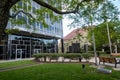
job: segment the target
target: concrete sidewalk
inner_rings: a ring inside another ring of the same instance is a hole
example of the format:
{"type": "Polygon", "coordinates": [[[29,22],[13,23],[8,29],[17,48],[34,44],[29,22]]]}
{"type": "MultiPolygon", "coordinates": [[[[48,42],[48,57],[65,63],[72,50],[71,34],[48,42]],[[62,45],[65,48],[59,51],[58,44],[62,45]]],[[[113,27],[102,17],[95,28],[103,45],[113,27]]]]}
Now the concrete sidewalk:
{"type": "MultiPolygon", "coordinates": [[[[102,64],[104,63],[99,64],[99,59],[97,57],[97,63],[98,67],[110,66],[111,67],[115,70],[119,70],[120,72],[120,64],[117,64],[117,68],[115,68],[115,64],[113,63],[108,63],[102,64]]],[[[94,57],[90,59],[89,62],[91,62],[95,63],[95,58],[94,57]]]]}
{"type": "Polygon", "coordinates": [[[33,60],[35,58],[25,58],[23,59],[18,59],[6,60],[0,60],[0,63],[11,62],[24,60],[33,60]]]}

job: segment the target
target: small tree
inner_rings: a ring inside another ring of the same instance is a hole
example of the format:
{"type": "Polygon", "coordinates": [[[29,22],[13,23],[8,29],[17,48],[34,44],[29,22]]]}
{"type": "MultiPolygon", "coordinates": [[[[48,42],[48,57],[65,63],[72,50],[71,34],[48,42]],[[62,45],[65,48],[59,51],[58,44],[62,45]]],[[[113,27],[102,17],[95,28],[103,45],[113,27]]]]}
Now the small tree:
{"type": "MultiPolygon", "coordinates": [[[[106,34],[107,32],[105,25],[106,27],[106,23],[101,23],[103,24],[99,24],[96,28],[95,26],[94,31],[96,39],[96,46],[97,50],[102,50],[100,49],[104,48],[108,46],[109,48],[108,44],[108,40],[107,36],[109,35],[106,34]],[[104,35],[104,36],[103,37],[103,35],[104,35]]],[[[119,31],[117,31],[120,25],[120,23],[118,22],[112,22],[112,21],[108,23],[110,31],[111,37],[111,42],[113,43],[117,42],[115,41],[118,40],[120,37],[118,34],[120,34],[119,31]]],[[[92,32],[89,31],[89,33],[88,38],[91,39],[92,32]]],[[[109,51],[108,48],[107,50],[109,51]]]]}
{"type": "Polygon", "coordinates": [[[111,39],[110,35],[111,37],[110,30],[109,32],[110,26],[109,28],[110,24],[109,26],[109,21],[112,22],[110,21],[114,22],[118,22],[119,18],[119,16],[120,12],[118,10],[111,2],[106,0],[103,4],[102,3],[100,14],[99,12],[101,19],[102,22],[103,20],[103,23],[106,23],[106,26],[108,37],[109,46],[110,50],[110,55],[112,52],[112,48],[111,39]]]}
{"type": "Polygon", "coordinates": [[[82,7],[82,10],[79,11],[79,13],[73,16],[72,14],[70,17],[71,18],[75,20],[71,23],[71,26],[75,26],[78,25],[76,26],[80,25],[83,27],[84,25],[84,27],[87,26],[86,30],[87,29],[90,29],[88,30],[92,31],[92,37],[93,45],[95,60],[95,64],[97,64],[97,58],[95,57],[97,57],[96,53],[96,49],[95,42],[94,32],[93,31],[95,30],[93,30],[95,26],[92,26],[95,24],[92,22],[96,22],[96,21],[98,17],[97,13],[98,11],[99,6],[100,4],[96,2],[92,1],[90,1],[90,3],[85,6],[82,7]],[[80,23],[81,21],[81,24],[80,23]]]}

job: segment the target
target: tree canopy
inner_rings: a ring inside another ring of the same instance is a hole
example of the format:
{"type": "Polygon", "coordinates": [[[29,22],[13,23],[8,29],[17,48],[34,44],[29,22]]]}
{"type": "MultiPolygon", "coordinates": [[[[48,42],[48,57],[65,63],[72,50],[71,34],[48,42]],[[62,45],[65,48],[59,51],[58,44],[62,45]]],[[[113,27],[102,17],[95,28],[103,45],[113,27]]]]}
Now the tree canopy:
{"type": "Polygon", "coordinates": [[[96,2],[89,2],[89,4],[85,4],[85,6],[81,6],[78,12],[79,13],[73,14],[69,14],[68,18],[73,20],[73,22],[68,26],[73,27],[77,27],[75,26],[83,27],[90,26],[92,20],[92,24],[95,25],[99,24],[108,20],[117,20],[115,21],[119,20],[119,16],[120,12],[116,6],[114,5],[116,4],[111,3],[113,2],[109,0],[105,0],[105,1],[100,3],[96,2]]]}
{"type": "MultiPolygon", "coordinates": [[[[35,14],[38,16],[42,16],[37,19],[39,20],[41,20],[41,22],[45,23],[44,19],[41,19],[41,17],[44,17],[44,13],[46,12],[52,17],[56,15],[53,15],[53,12],[60,14],[64,14],[75,13],[81,8],[79,7],[84,5],[83,4],[88,2],[92,0],[61,0],[63,1],[59,0],[2,0],[0,2],[0,37],[3,34],[6,28],[8,21],[10,18],[14,18],[16,16],[20,13],[24,13],[26,15],[30,17],[32,17],[31,13],[29,13],[29,11],[31,8],[31,1],[33,1],[40,5],[41,6],[43,7],[41,8],[39,8],[39,9],[35,11],[35,14]],[[27,10],[25,6],[24,7],[20,7],[19,4],[17,7],[17,3],[19,3],[21,1],[25,4],[30,4],[26,6],[30,6],[29,7],[27,10]],[[13,9],[13,10],[15,13],[10,14],[10,11],[12,7],[13,9]]],[[[96,2],[100,2],[104,0],[96,0],[96,2]]],[[[55,18],[57,17],[55,17],[51,19],[57,20],[55,18]]],[[[17,21],[19,22],[15,22],[19,24],[21,22],[17,21]]],[[[37,20],[35,19],[34,18],[31,22],[35,20],[37,20]]],[[[23,21],[22,23],[24,24],[23,21]]]]}
{"type": "MultiPolygon", "coordinates": [[[[117,33],[119,30],[118,29],[119,27],[118,27],[118,23],[119,23],[119,14],[120,14],[119,10],[117,8],[111,1],[107,0],[106,1],[100,4],[100,3],[95,3],[94,4],[92,3],[92,4],[88,4],[86,6],[82,6],[81,9],[79,10],[79,12],[73,15],[73,14],[69,16],[70,19],[73,19],[73,22],[69,25],[73,27],[73,26],[76,27],[76,26],[84,27],[87,29],[91,32],[91,34],[95,31],[95,38],[97,41],[95,41],[97,46],[97,48],[99,44],[99,48],[103,43],[108,43],[108,39],[107,39],[108,37],[107,37],[107,30],[105,25],[105,23],[107,23],[107,21],[110,21],[111,23],[108,24],[110,29],[111,28],[110,31],[112,37],[114,33],[114,40],[112,40],[113,41],[116,40],[115,36],[117,36],[117,34],[119,34],[119,33],[117,33]],[[102,27],[104,23],[104,27],[102,27]],[[115,29],[115,26],[117,29],[115,29]],[[118,30],[118,31],[116,32],[116,30],[118,30]],[[112,29],[113,31],[111,31],[112,29]],[[113,32],[112,34],[111,32],[113,32]],[[105,35],[103,36],[103,34],[105,35]],[[104,41],[102,41],[103,39],[104,41]],[[92,25],[91,25],[92,22],[92,25]],[[117,25],[117,28],[116,25],[117,25]],[[106,41],[106,42],[103,42],[106,41]],[[104,30],[102,31],[102,30],[104,30]],[[99,27],[98,27],[99,26],[99,27]],[[101,27],[100,26],[101,26],[101,27]],[[87,27],[87,28],[86,27],[87,27]],[[94,30],[95,29],[95,30],[94,30]],[[99,37],[100,36],[100,37],[99,37]]],[[[89,36],[91,38],[91,36],[89,36]]]]}
{"type": "MultiPolygon", "coordinates": [[[[105,22],[103,23],[102,23],[98,25],[94,28],[95,37],[96,41],[95,39],[96,43],[96,46],[97,50],[100,50],[104,47],[109,47],[108,44],[108,38],[106,26],[106,22],[105,22]]],[[[120,34],[119,29],[120,31],[119,27],[120,29],[120,22],[115,22],[111,21],[109,22],[108,23],[109,27],[110,37],[112,45],[117,44],[117,40],[120,39],[120,34]]],[[[92,31],[89,31],[89,35],[88,36],[91,41],[91,39],[92,31]]]]}

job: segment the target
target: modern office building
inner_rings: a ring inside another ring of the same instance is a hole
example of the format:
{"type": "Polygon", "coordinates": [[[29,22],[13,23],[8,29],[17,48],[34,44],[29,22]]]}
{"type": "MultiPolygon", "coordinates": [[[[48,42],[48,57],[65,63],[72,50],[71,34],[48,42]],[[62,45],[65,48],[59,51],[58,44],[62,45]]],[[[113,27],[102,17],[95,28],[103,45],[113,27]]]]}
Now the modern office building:
{"type": "MultiPolygon", "coordinates": [[[[45,18],[47,19],[45,19],[47,23],[49,26],[48,28],[44,28],[42,24],[39,22],[34,23],[32,26],[36,28],[36,30],[26,28],[24,25],[18,26],[14,25],[13,26],[11,22],[9,22],[6,29],[18,29],[20,30],[16,32],[12,32],[12,34],[6,34],[6,33],[1,37],[2,39],[0,42],[0,59],[13,59],[28,58],[32,57],[33,54],[38,53],[54,53],[58,52],[58,39],[62,39],[63,35],[63,33],[62,20],[57,21],[54,23],[51,22],[50,18],[46,17],[45,18]]],[[[32,1],[32,3],[33,9],[31,10],[41,7],[38,4],[32,1]]],[[[21,13],[16,17],[19,18],[21,16],[25,16],[23,15],[25,14],[21,13]]],[[[56,13],[55,15],[57,15],[56,13]]]]}

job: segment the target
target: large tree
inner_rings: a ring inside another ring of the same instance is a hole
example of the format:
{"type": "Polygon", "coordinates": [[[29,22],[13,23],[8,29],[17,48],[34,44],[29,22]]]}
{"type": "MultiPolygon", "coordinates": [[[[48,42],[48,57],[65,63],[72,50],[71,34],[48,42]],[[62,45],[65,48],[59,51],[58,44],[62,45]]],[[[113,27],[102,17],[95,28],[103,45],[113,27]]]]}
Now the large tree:
{"type": "MultiPolygon", "coordinates": [[[[45,8],[45,10],[39,11],[38,9],[38,12],[45,12],[49,10],[59,14],[64,14],[75,13],[79,10],[80,6],[83,6],[83,3],[86,3],[92,0],[30,0],[32,1],[36,2],[37,3],[41,6],[45,8]],[[57,7],[57,6],[54,5],[56,4],[60,4],[58,3],[62,3],[61,5],[57,7]],[[62,8],[59,7],[62,6],[62,8]],[[62,10],[63,8],[64,10],[64,11],[62,10]]],[[[14,18],[16,16],[21,12],[25,14],[27,14],[32,15],[24,10],[25,8],[25,7],[21,10],[18,9],[18,11],[15,11],[15,13],[11,15],[10,12],[11,8],[19,2],[21,1],[25,2],[30,1],[28,0],[0,0],[0,36],[2,35],[6,28],[8,21],[10,18],[14,18]]],[[[103,1],[105,0],[96,0],[94,1],[99,2],[103,1]]],[[[44,15],[38,14],[39,16],[43,16],[44,15]]]]}
{"type": "Polygon", "coordinates": [[[102,4],[104,3],[99,3],[94,1],[90,1],[89,4],[84,4],[86,5],[81,7],[82,9],[83,10],[79,10],[79,12],[73,16],[72,14],[70,17],[70,18],[74,19],[74,20],[71,25],[73,25],[77,26],[75,25],[79,26],[79,24],[81,28],[81,26],[84,27],[90,27],[85,29],[89,29],[92,30],[92,40],[94,53],[95,59],[95,63],[97,66],[97,60],[96,49],[95,40],[93,28],[94,29],[93,27],[96,27],[92,25],[96,24],[94,23],[98,21],[97,20],[98,16],[99,8],[101,5],[102,4]]]}

